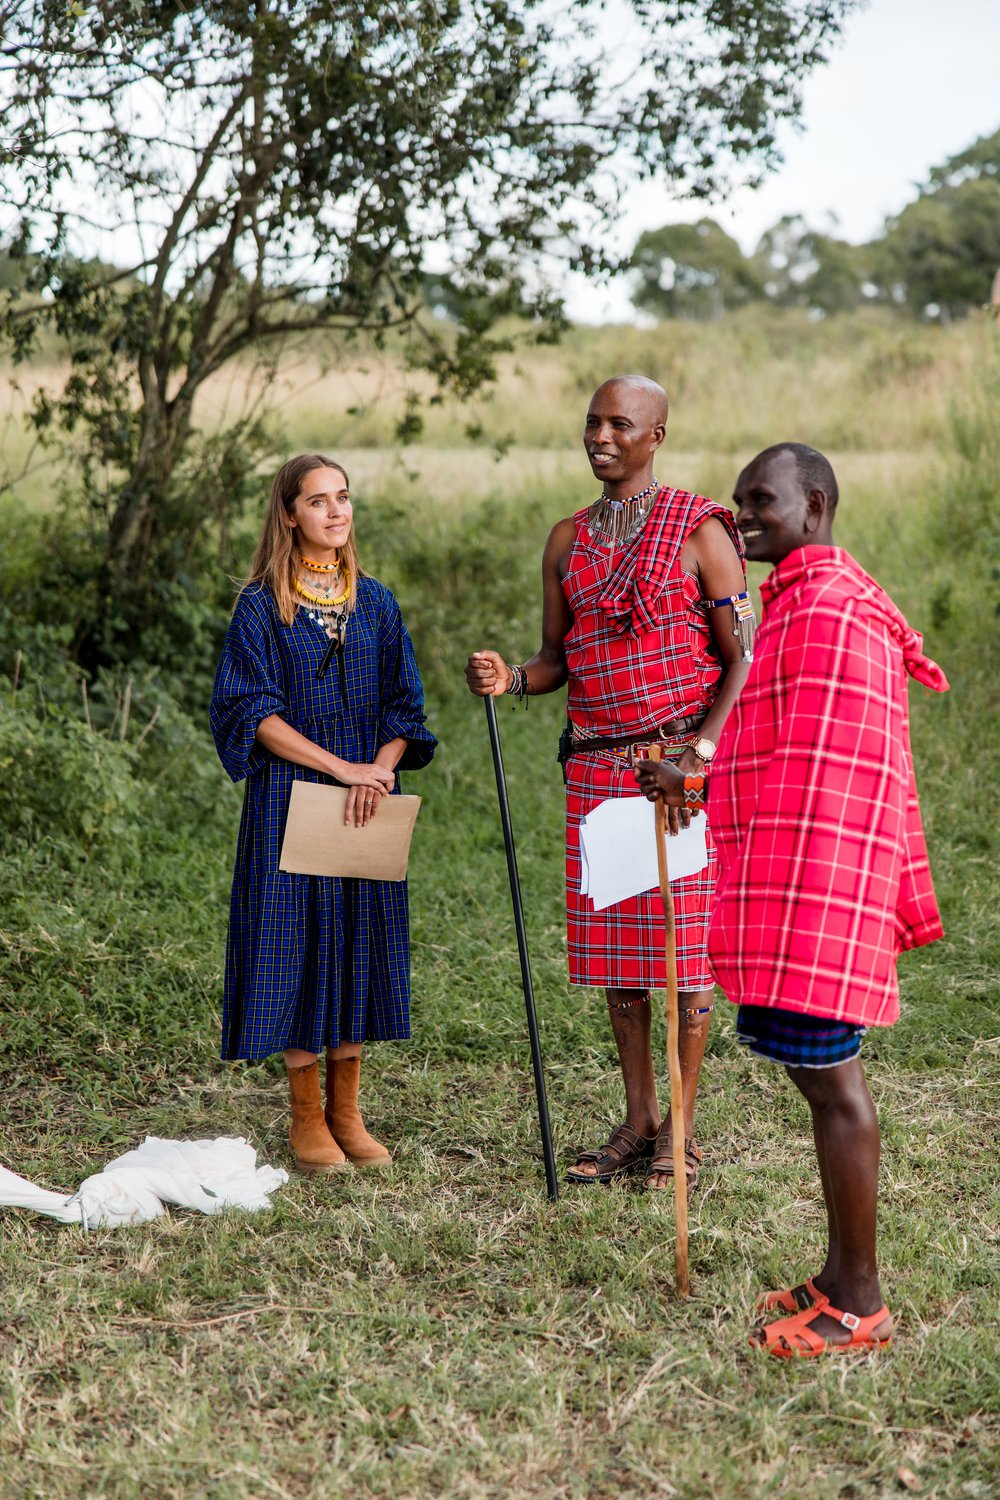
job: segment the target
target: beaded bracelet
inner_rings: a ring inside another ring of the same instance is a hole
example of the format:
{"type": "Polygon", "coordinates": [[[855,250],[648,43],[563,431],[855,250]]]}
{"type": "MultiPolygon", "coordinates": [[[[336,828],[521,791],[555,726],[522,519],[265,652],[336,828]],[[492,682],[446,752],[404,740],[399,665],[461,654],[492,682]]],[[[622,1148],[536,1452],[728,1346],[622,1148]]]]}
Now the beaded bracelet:
{"type": "Polygon", "coordinates": [[[508,668],[512,675],[511,682],[506,690],[506,694],[514,694],[523,704],[528,691],[527,675],[523,666],[515,664],[508,664],[508,668]]]}
{"type": "Polygon", "coordinates": [[[705,804],[706,777],[704,773],[689,773],[684,776],[684,803],[686,807],[702,808],[705,804]]]}

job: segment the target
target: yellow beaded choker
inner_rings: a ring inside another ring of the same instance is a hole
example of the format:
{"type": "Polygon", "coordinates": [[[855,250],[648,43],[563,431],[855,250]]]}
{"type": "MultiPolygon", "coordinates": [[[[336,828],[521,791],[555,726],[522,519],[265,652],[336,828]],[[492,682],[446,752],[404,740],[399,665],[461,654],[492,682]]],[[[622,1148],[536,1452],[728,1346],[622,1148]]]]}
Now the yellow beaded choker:
{"type": "Polygon", "coordinates": [[[339,550],[336,559],[333,563],[320,563],[308,558],[304,554],[299,553],[299,559],[303,566],[310,571],[332,573],[339,572],[341,565],[339,550]]]}
{"type": "Polygon", "coordinates": [[[309,602],[319,606],[334,607],[342,605],[348,601],[351,591],[351,584],[350,575],[345,572],[345,590],[341,595],[334,597],[317,593],[307,587],[300,579],[296,578],[294,585],[295,590],[298,594],[309,602]]]}

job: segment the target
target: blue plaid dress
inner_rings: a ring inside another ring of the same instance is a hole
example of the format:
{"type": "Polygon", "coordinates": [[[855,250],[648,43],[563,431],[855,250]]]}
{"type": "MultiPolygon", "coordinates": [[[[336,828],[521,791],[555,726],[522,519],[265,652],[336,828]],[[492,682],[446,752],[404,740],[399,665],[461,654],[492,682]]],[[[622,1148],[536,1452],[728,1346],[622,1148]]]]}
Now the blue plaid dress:
{"type": "Polygon", "coordinates": [[[323,774],[272,755],[254,739],[260,722],[274,713],[321,747],[351,762],[371,762],[380,747],[399,736],[410,742],[398,769],[420,769],[430,761],[437,741],[425,727],[422,687],[410,639],[393,594],[374,578],[361,578],[346,635],[344,674],[335,660],[320,680],[315,676],[328,642],[323,629],[300,610],[290,627],[282,623],[269,590],[253,584],[240,595],[226,637],[215,680],[211,709],[211,726],[223,765],[234,782],[247,778],[232,892],[224,990],[222,1056],[227,1059],[258,1059],[292,1047],[318,1053],[327,1045],[409,1037],[409,944],[406,882],[382,882],[291,874],[277,869],[293,780],[337,784],[323,774]]]}

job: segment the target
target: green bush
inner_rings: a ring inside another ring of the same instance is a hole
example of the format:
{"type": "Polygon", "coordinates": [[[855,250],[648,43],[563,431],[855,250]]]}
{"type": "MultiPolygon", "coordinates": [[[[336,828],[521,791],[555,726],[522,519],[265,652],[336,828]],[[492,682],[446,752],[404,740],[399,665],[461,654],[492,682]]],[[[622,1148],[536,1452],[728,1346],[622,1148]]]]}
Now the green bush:
{"type": "Polygon", "coordinates": [[[72,864],[98,857],[104,865],[131,866],[139,849],[139,833],[150,794],[136,774],[136,752],[132,746],[111,741],[59,708],[43,708],[36,714],[28,703],[0,703],[0,827],[10,848],[20,845],[47,845],[72,864]]]}

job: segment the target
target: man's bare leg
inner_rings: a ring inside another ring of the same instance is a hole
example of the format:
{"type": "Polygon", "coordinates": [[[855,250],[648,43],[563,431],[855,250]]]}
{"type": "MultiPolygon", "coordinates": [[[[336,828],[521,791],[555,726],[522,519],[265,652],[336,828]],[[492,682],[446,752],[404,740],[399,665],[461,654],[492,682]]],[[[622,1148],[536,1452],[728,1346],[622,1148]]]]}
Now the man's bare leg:
{"type": "MultiPolygon", "coordinates": [[[[786,1068],[788,1075],[808,1102],[817,1126],[815,1133],[818,1154],[821,1142],[826,1164],[820,1166],[829,1219],[827,1264],[817,1280],[835,1309],[862,1317],[872,1316],[884,1305],[877,1271],[876,1230],[880,1135],[877,1117],[859,1057],[830,1068],[786,1068]],[[831,1269],[834,1255],[838,1263],[835,1273],[831,1269]]],[[[831,1343],[847,1343],[851,1335],[839,1322],[819,1311],[809,1324],[811,1331],[831,1343]]],[[[878,1339],[887,1339],[892,1334],[892,1318],[888,1317],[872,1331],[878,1339]]],[[[756,1334],[756,1340],[763,1343],[763,1333],[756,1334]]]]}
{"type": "MultiPolygon", "coordinates": [[[[640,990],[608,989],[606,993],[609,1012],[624,1082],[626,1099],[626,1122],[640,1135],[647,1139],[655,1137],[660,1125],[660,1116],[650,1041],[651,1023],[651,1009],[648,992],[640,990]]],[[[573,1170],[581,1176],[595,1176],[598,1168],[592,1163],[577,1163],[573,1170]]]]}
{"type": "Polygon", "coordinates": [[[812,1112],[814,1138],[828,1223],[828,1244],[826,1260],[821,1271],[812,1281],[828,1296],[830,1288],[836,1284],[840,1265],[840,1239],[836,1203],[833,1187],[833,1179],[824,1132],[823,1115],[818,1110],[812,1112]]]}
{"type": "MultiPolygon", "coordinates": [[[[695,992],[679,991],[679,1049],[686,1138],[693,1138],[695,1108],[701,1070],[709,1033],[714,996],[713,989],[695,992]]],[[[651,1173],[645,1182],[649,1190],[660,1190],[669,1186],[672,1174],[664,1172],[651,1173]]],[[[672,1145],[672,1133],[668,1116],[658,1144],[658,1152],[672,1145]]]]}
{"type": "MultiPolygon", "coordinates": [[[[813,1286],[826,1295],[837,1279],[840,1261],[840,1244],[836,1205],[833,1193],[831,1171],[823,1127],[823,1119],[819,1111],[812,1111],[812,1122],[814,1141],[828,1223],[828,1245],[826,1258],[821,1272],[810,1278],[813,1286]]],[[[792,1296],[799,1308],[804,1308],[815,1301],[809,1286],[803,1282],[791,1287],[792,1296]]]]}
{"type": "Polygon", "coordinates": [[[610,1018],[625,1087],[627,1121],[638,1134],[646,1138],[655,1137],[660,1123],[660,1115],[651,1047],[651,1006],[648,992],[616,989],[608,989],[606,993],[610,1018]]]}

